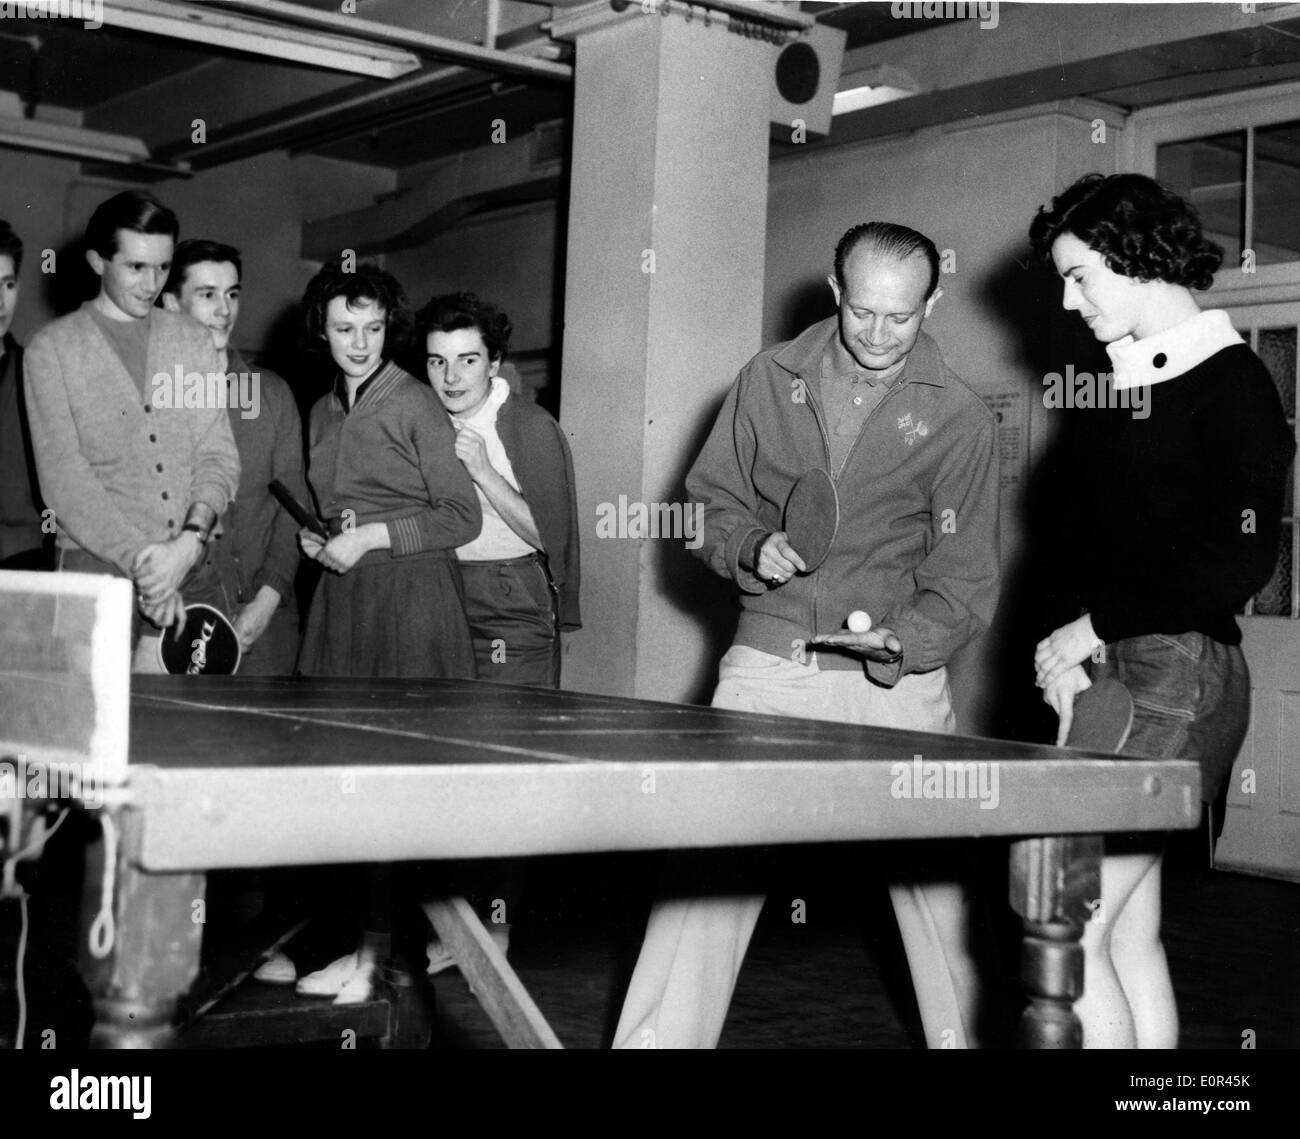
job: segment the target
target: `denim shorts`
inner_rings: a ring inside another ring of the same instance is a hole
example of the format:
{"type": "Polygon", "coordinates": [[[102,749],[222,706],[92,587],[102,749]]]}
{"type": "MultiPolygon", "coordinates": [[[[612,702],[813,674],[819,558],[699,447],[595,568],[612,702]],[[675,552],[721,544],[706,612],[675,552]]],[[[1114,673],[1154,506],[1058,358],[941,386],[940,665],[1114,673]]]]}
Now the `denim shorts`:
{"type": "Polygon", "coordinates": [[[1213,802],[1230,774],[1248,730],[1250,706],[1250,677],[1241,647],[1225,645],[1197,631],[1178,634],[1147,634],[1121,640],[1105,646],[1105,660],[1092,663],[1092,679],[1118,678],[1132,694],[1135,720],[1123,752],[1153,758],[1183,758],[1197,761],[1202,775],[1202,801],[1213,802]]]}

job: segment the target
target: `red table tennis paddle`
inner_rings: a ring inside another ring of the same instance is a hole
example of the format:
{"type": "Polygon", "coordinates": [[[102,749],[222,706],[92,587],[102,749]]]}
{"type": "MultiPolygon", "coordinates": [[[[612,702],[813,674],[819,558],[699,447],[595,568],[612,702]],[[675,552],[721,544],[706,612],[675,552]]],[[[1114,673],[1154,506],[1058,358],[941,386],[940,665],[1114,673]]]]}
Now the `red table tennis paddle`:
{"type": "Polygon", "coordinates": [[[1097,681],[1075,697],[1071,725],[1066,742],[1066,746],[1104,753],[1117,753],[1124,747],[1132,727],[1134,710],[1131,694],[1121,682],[1111,677],[1097,681]]]}
{"type": "Polygon", "coordinates": [[[239,639],[230,621],[218,609],[199,603],[186,606],[183,628],[178,635],[175,627],[164,630],[158,645],[158,659],[167,673],[178,675],[230,675],[237,671],[242,655],[239,639]]]}
{"type": "Polygon", "coordinates": [[[783,526],[789,543],[805,563],[808,574],[815,571],[825,559],[834,541],[839,526],[839,505],[834,481],[824,469],[814,468],[807,471],[795,482],[785,505],[783,526]]]}

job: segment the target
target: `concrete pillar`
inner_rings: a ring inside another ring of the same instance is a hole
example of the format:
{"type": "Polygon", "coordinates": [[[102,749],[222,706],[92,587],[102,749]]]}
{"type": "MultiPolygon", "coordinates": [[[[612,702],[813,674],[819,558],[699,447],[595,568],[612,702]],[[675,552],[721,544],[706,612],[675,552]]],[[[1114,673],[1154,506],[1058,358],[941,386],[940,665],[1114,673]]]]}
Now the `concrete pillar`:
{"type": "Polygon", "coordinates": [[[575,39],[575,109],[565,297],[561,416],[575,455],[582,540],[584,629],[565,639],[564,686],[578,690],[670,700],[698,699],[710,689],[718,656],[735,627],[729,589],[687,551],[684,531],[660,538],[636,536],[640,508],[677,504],[676,519],[688,512],[682,480],[738,367],[760,348],[768,171],[768,111],[775,47],[730,31],[725,20],[686,19],[681,5],[668,17],[633,6],[621,15],[602,4],[557,21],[556,34],[575,39]]]}

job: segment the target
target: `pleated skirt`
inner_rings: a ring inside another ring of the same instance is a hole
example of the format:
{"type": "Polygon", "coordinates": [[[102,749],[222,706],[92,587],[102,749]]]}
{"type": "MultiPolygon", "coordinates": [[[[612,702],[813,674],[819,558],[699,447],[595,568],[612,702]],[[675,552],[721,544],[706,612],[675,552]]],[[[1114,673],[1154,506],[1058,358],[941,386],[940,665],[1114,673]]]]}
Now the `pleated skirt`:
{"type": "Polygon", "coordinates": [[[323,572],[311,603],[297,670],[308,676],[475,678],[473,645],[464,609],[462,580],[455,557],[440,553],[396,559],[383,558],[358,565],[343,575],[323,572]]]}

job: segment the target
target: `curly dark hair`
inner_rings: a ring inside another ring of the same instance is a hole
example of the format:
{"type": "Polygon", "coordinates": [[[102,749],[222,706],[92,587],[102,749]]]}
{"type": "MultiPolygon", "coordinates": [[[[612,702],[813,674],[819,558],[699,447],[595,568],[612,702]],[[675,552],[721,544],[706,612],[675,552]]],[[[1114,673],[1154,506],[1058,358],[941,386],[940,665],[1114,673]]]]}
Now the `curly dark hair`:
{"type": "Polygon", "coordinates": [[[362,302],[374,302],[384,311],[386,318],[384,357],[391,360],[402,351],[410,338],[411,316],[404,289],[395,277],[374,263],[361,263],[352,271],[345,270],[339,258],[326,263],[306,287],[302,302],[304,347],[322,354],[328,351],[325,332],[327,307],[334,298],[343,296],[351,308],[362,302]]]}
{"type": "Polygon", "coordinates": [[[1130,173],[1105,176],[1095,173],[1085,175],[1054,199],[1049,207],[1040,208],[1031,225],[1028,236],[1036,256],[1050,263],[1052,244],[1067,231],[1098,253],[1113,272],[1141,281],[1162,281],[1198,290],[1208,289],[1223,258],[1223,248],[1203,235],[1202,223],[1193,205],[1148,176],[1130,173]]]}
{"type": "Polygon", "coordinates": [[[480,300],[473,292],[460,292],[434,296],[415,316],[416,335],[422,349],[428,335],[434,332],[448,332],[472,328],[477,329],[482,337],[490,359],[499,363],[505,356],[513,327],[506,313],[493,303],[480,300]]]}

